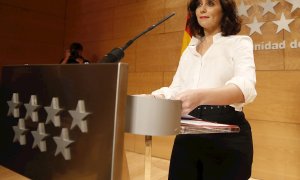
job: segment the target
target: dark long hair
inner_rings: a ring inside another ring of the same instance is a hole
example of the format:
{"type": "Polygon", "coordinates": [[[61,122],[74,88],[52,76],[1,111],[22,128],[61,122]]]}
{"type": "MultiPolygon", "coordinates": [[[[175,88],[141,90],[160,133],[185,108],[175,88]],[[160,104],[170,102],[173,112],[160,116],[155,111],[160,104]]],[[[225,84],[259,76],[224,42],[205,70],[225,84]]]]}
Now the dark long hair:
{"type": "MultiPolygon", "coordinates": [[[[220,0],[220,3],[222,8],[223,16],[221,20],[221,31],[223,36],[235,35],[236,34],[240,32],[241,28],[241,19],[238,15],[236,4],[234,0],[220,0]]],[[[188,18],[187,24],[189,27],[193,36],[201,36],[201,37],[205,36],[203,27],[200,26],[197,20],[196,14],[195,12],[197,8],[199,5],[199,0],[190,0],[189,5],[188,3],[188,8],[189,20],[188,18]]]]}

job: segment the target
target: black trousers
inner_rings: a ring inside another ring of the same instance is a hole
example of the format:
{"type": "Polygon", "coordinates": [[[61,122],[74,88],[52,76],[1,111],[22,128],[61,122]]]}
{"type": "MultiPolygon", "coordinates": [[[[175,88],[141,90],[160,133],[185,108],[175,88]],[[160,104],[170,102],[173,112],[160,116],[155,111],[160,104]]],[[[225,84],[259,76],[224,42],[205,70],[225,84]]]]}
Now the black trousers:
{"type": "Polygon", "coordinates": [[[235,111],[231,106],[199,106],[189,114],[208,121],[230,124],[234,124],[240,127],[240,133],[201,134],[187,134],[177,135],[175,139],[170,163],[169,174],[169,180],[248,180],[251,175],[251,170],[253,158],[253,148],[251,128],[245,117],[243,112],[235,111]]]}

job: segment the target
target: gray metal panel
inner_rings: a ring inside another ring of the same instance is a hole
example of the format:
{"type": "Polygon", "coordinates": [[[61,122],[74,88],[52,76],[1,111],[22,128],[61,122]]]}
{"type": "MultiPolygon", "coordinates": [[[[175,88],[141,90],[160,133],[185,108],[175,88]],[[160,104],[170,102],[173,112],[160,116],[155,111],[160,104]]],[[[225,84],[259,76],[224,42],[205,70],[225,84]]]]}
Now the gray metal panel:
{"type": "Polygon", "coordinates": [[[181,101],[177,100],[159,99],[152,96],[142,95],[127,95],[126,126],[126,132],[143,135],[161,136],[168,135],[173,135],[178,134],[180,130],[181,110],[181,101]]]}
{"type": "Polygon", "coordinates": [[[127,64],[114,64],[60,65],[7,66],[2,68],[1,101],[0,140],[0,163],[5,166],[21,174],[34,179],[120,179],[121,175],[122,155],[123,148],[125,111],[127,84],[127,64]],[[48,135],[45,140],[46,144],[46,151],[42,153],[38,146],[32,148],[35,139],[30,132],[37,131],[38,123],[45,123],[48,117],[45,107],[50,107],[51,103],[53,97],[57,97],[59,102],[59,108],[63,109],[58,115],[60,118],[60,126],[56,127],[53,122],[45,125],[45,131],[48,135]],[[37,104],[41,106],[38,110],[38,122],[33,122],[32,118],[25,119],[25,128],[29,130],[25,134],[26,140],[26,145],[20,145],[19,141],[13,142],[15,136],[15,132],[12,127],[17,126],[20,118],[26,117],[27,110],[23,104],[29,104],[31,95],[36,95],[37,99],[37,104]],[[57,145],[53,137],[60,137],[63,128],[67,129],[69,133],[69,138],[72,142],[68,147],[70,151],[70,160],[64,156],[62,152],[57,152],[57,145]],[[19,101],[23,103],[19,108],[20,112],[20,117],[6,116],[9,110],[7,102],[12,99],[13,93],[18,93],[19,97],[19,101]],[[88,114],[78,125],[72,125],[73,121],[70,111],[79,111],[83,109],[88,114]],[[83,100],[84,108],[78,100],[83,100]],[[86,133],[84,126],[86,121],[86,133]]]}

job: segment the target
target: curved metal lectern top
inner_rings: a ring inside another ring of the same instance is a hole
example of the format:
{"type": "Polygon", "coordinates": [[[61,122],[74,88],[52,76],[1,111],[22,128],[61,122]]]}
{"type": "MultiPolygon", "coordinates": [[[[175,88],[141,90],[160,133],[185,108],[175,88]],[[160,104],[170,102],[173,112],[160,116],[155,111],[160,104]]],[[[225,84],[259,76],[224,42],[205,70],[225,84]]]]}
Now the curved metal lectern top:
{"type": "Polygon", "coordinates": [[[181,111],[181,101],[177,100],[171,100],[154,98],[153,96],[141,95],[127,95],[126,120],[126,132],[135,134],[157,136],[174,135],[178,134],[180,129],[181,111]]]}

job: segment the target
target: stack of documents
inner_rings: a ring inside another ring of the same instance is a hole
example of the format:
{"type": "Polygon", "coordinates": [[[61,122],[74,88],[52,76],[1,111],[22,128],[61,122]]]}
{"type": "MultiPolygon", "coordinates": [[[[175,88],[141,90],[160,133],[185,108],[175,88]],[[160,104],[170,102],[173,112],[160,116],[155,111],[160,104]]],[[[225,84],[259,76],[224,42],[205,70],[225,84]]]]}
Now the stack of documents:
{"type": "Polygon", "coordinates": [[[198,119],[192,116],[183,116],[181,120],[180,134],[198,134],[217,133],[238,133],[240,130],[239,126],[235,125],[223,124],[218,123],[210,122],[200,119],[198,119]]]}

